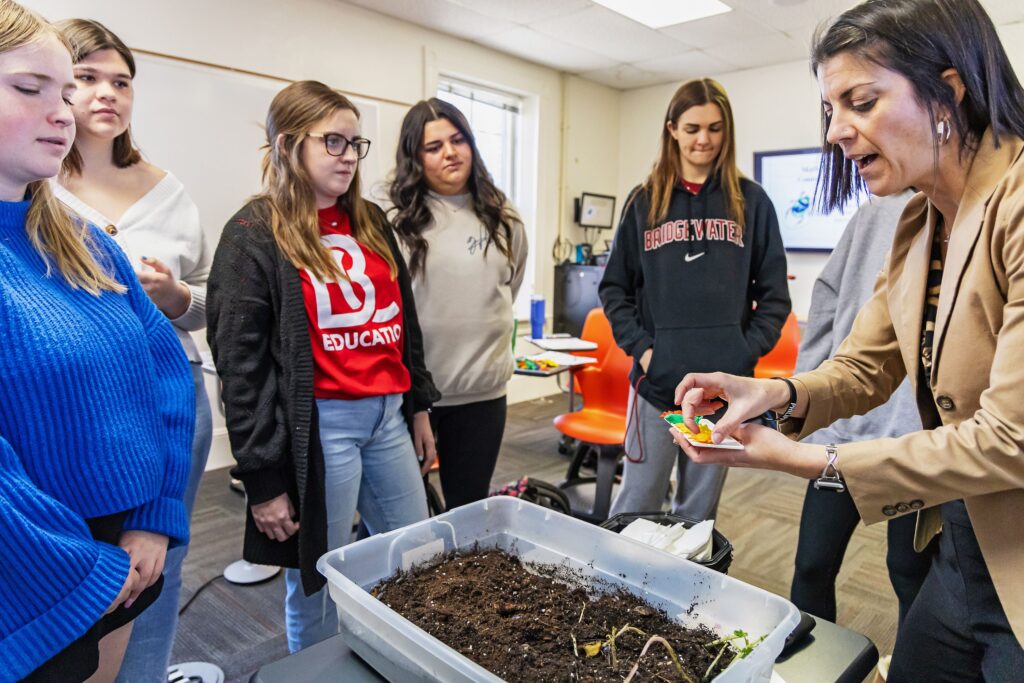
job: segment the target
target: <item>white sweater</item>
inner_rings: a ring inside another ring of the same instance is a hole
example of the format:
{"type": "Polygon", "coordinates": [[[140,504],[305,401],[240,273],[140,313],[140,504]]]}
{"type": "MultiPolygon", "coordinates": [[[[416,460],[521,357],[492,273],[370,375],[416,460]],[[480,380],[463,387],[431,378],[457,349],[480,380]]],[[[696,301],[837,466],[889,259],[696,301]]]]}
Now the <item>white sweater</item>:
{"type": "Polygon", "coordinates": [[[507,383],[514,369],[511,345],[513,326],[513,303],[523,279],[528,247],[524,227],[517,220],[513,226],[511,248],[514,266],[510,266],[505,256],[493,245],[483,253],[488,237],[487,231],[472,209],[469,194],[450,197],[431,193],[428,200],[434,219],[422,233],[429,245],[424,268],[412,281],[416,309],[424,340],[426,365],[443,397],[437,406],[457,405],[494,399],[505,395],[507,383]]]}
{"type": "Polygon", "coordinates": [[[170,172],[130,207],[116,224],[55,181],[51,184],[58,199],[83,219],[103,229],[114,238],[137,270],[145,268],[140,260],[143,256],[158,259],[168,267],[176,279],[185,283],[191,291],[191,303],[185,314],[170,320],[190,361],[194,363],[202,362],[197,347],[189,332],[204,329],[206,322],[206,287],[212,256],[203,236],[198,209],[185,191],[184,187],[170,172]]]}

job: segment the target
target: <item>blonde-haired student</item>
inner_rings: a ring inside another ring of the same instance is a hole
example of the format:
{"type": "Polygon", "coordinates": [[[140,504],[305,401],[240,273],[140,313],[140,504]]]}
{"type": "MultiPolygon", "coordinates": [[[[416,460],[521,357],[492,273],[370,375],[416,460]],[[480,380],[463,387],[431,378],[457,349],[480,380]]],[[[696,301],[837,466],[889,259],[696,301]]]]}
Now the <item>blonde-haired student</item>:
{"type": "Polygon", "coordinates": [[[151,302],[119,248],[99,228],[71,219],[53,195],[48,181],[57,174],[74,138],[75,124],[69,103],[75,87],[69,45],[56,29],[14,2],[0,0],[0,314],[5,339],[0,351],[0,528],[0,558],[0,680],[57,681],[112,680],[118,671],[132,620],[159,596],[167,548],[188,542],[188,520],[183,501],[195,416],[193,391],[187,359],[170,324],[151,302]]]}

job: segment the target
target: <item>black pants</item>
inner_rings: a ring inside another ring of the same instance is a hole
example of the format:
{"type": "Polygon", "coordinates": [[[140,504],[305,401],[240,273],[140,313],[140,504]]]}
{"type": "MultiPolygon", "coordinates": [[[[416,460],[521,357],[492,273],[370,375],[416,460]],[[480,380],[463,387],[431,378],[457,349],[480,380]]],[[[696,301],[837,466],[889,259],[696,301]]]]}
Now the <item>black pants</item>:
{"type": "Polygon", "coordinates": [[[430,417],[437,445],[442,491],[446,507],[450,509],[485,498],[489,494],[490,483],[499,453],[507,416],[507,400],[504,396],[496,399],[454,406],[434,407],[430,417]]]}
{"type": "MultiPolygon", "coordinates": [[[[837,614],[835,584],[850,539],[861,518],[849,492],[838,493],[826,490],[818,490],[809,482],[802,512],[794,575],[791,591],[791,600],[799,609],[834,623],[837,614]]],[[[935,541],[922,553],[915,552],[913,546],[916,515],[903,515],[888,522],[888,547],[886,560],[890,580],[899,601],[899,623],[901,624],[927,576],[935,549],[935,541]]]]}
{"type": "Polygon", "coordinates": [[[898,634],[887,681],[891,683],[917,682],[1018,681],[1024,677],[1024,651],[1012,631],[995,590],[962,500],[942,505],[943,531],[939,537],[939,548],[926,581],[898,634]]]}

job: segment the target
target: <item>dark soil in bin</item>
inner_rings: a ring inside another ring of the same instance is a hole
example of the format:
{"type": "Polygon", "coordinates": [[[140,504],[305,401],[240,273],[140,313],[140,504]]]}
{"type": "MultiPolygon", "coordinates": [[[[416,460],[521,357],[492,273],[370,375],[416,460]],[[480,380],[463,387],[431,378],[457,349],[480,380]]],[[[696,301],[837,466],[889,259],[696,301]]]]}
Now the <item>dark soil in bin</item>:
{"type": "Polygon", "coordinates": [[[738,653],[731,645],[716,642],[718,637],[705,626],[690,630],[671,620],[667,614],[620,588],[599,585],[587,589],[570,587],[583,582],[563,568],[533,566],[529,572],[517,558],[497,550],[478,550],[468,553],[447,556],[437,563],[393,576],[373,589],[373,595],[416,625],[506,681],[583,681],[623,683],[639,659],[639,667],[631,681],[708,681],[723,670],[738,653]],[[666,648],[655,642],[641,655],[645,645],[654,634],[666,639],[677,654],[684,672],[681,677],[666,648]],[[614,638],[614,654],[609,638],[626,627],[632,627],[614,638]]]}

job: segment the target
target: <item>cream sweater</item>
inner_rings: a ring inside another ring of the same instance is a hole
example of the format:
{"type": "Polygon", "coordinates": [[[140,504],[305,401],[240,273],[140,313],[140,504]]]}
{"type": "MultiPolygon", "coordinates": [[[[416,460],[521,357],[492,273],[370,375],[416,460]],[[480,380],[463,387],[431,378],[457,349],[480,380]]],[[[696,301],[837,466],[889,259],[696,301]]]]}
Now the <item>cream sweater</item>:
{"type": "Polygon", "coordinates": [[[198,209],[181,184],[170,172],[157,184],[126,211],[116,225],[100,212],[80,199],[55,181],[51,183],[56,197],[73,212],[111,235],[125,253],[136,270],[144,267],[140,260],[144,256],[157,259],[167,265],[176,279],[185,283],[191,291],[191,304],[182,316],[170,320],[190,361],[194,363],[202,362],[197,347],[190,334],[206,327],[206,285],[213,253],[207,247],[200,224],[198,209]]]}
{"type": "Polygon", "coordinates": [[[488,240],[487,231],[472,209],[469,194],[450,197],[430,193],[429,201],[434,220],[423,232],[429,246],[424,269],[413,278],[413,289],[417,312],[423,334],[426,365],[443,397],[436,406],[457,405],[494,399],[506,394],[506,385],[514,370],[511,342],[513,330],[513,303],[523,279],[528,250],[525,230],[519,221],[514,224],[512,242],[513,266],[494,245],[485,251],[488,240]]]}

